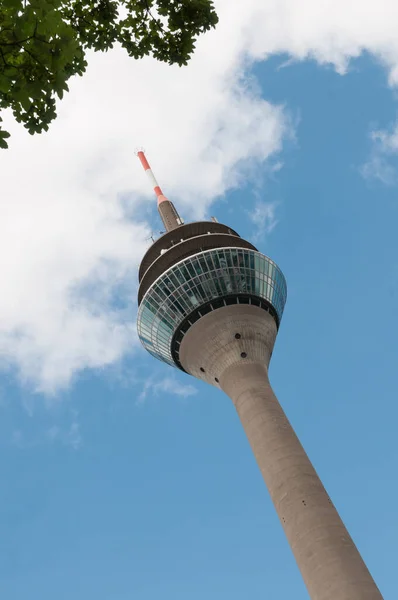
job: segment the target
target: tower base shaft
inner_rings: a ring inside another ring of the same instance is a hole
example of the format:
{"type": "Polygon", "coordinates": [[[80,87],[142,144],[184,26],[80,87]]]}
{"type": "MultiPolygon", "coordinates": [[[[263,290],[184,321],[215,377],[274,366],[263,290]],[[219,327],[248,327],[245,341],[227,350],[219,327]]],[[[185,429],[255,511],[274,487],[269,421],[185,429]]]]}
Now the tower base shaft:
{"type": "Polygon", "coordinates": [[[223,373],[220,385],[233,401],[278,514],[312,600],[382,600],[382,596],[336,510],[270,386],[265,364],[240,364],[233,365],[223,373]]]}

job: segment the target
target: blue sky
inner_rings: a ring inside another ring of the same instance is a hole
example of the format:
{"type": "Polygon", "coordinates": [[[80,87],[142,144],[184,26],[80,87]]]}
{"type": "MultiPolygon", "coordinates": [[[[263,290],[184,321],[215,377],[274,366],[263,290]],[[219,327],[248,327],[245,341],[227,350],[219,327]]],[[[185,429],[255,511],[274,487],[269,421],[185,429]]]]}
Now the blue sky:
{"type": "MultiPolygon", "coordinates": [[[[74,377],[63,376],[35,379],[20,354],[6,355],[0,390],[0,595],[8,600],[24,600],[29,597],[45,600],[123,600],[253,598],[305,600],[308,596],[231,402],[223,394],[153,360],[134,343],[132,351],[107,354],[102,364],[91,356],[70,369],[74,377]]],[[[256,81],[258,98],[283,107],[292,131],[269,157],[257,156],[249,169],[239,173],[239,187],[214,192],[210,202],[202,201],[203,212],[233,226],[243,237],[256,238],[259,250],[272,257],[282,269],[288,282],[288,299],[270,370],[273,387],[386,599],[394,599],[398,518],[396,508],[397,482],[396,395],[398,264],[396,161],[393,142],[376,143],[372,131],[392,131],[397,112],[396,92],[388,85],[386,69],[368,53],[352,61],[345,76],[310,59],[284,66],[290,55],[276,53],[267,60],[255,62],[246,73],[256,81]]],[[[99,276],[84,279],[91,291],[86,300],[100,292],[104,280],[114,310],[123,312],[122,323],[134,323],[135,263],[127,268],[121,269],[116,282],[99,276]]],[[[160,228],[160,222],[147,198],[144,234],[160,228]]],[[[138,218],[140,206],[127,195],[128,219],[138,218]]],[[[177,169],[169,185],[179,198],[184,194],[177,169]]],[[[31,360],[36,368],[48,358],[41,350],[31,360]]],[[[191,215],[189,205],[181,199],[179,212],[191,215]]],[[[139,177],[137,164],[122,178],[139,177]]],[[[121,199],[126,179],[114,193],[121,199]]],[[[138,257],[145,246],[137,243],[134,251],[138,257]]],[[[62,338],[59,345],[79,343],[62,338]]],[[[78,93],[69,102],[79,103],[78,93]]]]}

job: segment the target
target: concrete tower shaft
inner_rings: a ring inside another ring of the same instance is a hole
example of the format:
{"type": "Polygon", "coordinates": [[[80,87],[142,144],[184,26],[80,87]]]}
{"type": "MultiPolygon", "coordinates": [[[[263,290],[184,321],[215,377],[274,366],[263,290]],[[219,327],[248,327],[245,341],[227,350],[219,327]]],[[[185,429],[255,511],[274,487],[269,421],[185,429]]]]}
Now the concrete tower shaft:
{"type": "Polygon", "coordinates": [[[232,400],[241,421],[312,600],[382,600],[381,595],[368,570],[271,388],[268,377],[268,368],[277,332],[275,320],[270,314],[258,307],[250,305],[231,305],[208,313],[190,327],[182,340],[179,354],[182,367],[188,373],[209,383],[219,385],[232,400]]]}
{"type": "Polygon", "coordinates": [[[286,280],[277,265],[227,226],[217,222],[197,222],[184,225],[172,205],[163,195],[143,154],[140,159],[152,181],[158,200],[158,207],[167,231],[146,252],[139,269],[138,312],[137,322],[139,338],[147,351],[160,360],[223,390],[232,400],[246,433],[312,600],[383,600],[378,589],[273,392],[268,379],[268,368],[287,295],[286,280]]]}

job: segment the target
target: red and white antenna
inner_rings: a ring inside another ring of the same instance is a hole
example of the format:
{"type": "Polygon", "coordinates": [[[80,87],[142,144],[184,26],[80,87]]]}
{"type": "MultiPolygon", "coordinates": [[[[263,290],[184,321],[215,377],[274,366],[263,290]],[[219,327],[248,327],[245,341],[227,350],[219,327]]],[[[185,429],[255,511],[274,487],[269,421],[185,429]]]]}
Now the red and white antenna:
{"type": "Polygon", "coordinates": [[[167,201],[167,199],[164,195],[154,175],[147,159],[143,150],[140,150],[136,153],[150,181],[156,196],[159,204],[164,201],[167,201]]]}
{"type": "Polygon", "coordinates": [[[159,212],[167,232],[181,226],[184,222],[179,216],[172,202],[165,197],[153,173],[145,154],[144,150],[140,148],[136,153],[150,181],[157,199],[158,207],[159,212]]]}

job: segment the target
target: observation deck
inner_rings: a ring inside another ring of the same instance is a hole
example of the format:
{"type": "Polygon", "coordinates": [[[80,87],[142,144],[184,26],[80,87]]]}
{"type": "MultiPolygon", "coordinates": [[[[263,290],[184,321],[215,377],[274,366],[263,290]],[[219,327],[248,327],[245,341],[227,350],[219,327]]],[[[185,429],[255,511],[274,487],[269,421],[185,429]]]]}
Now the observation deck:
{"type": "Polygon", "coordinates": [[[212,310],[232,304],[252,304],[264,309],[272,315],[278,328],[282,317],[287,294],[286,282],[282,272],[274,262],[256,250],[254,246],[242,238],[234,231],[220,223],[192,223],[198,231],[187,239],[181,239],[185,225],[169,233],[165,237],[177,236],[181,241],[169,246],[169,250],[161,255],[162,239],[157,240],[144,257],[145,265],[140,270],[138,325],[139,338],[148,352],[158,359],[183,370],[179,358],[179,347],[184,336],[193,323],[212,310]],[[212,232],[206,228],[210,225],[217,225],[212,232]]]}

